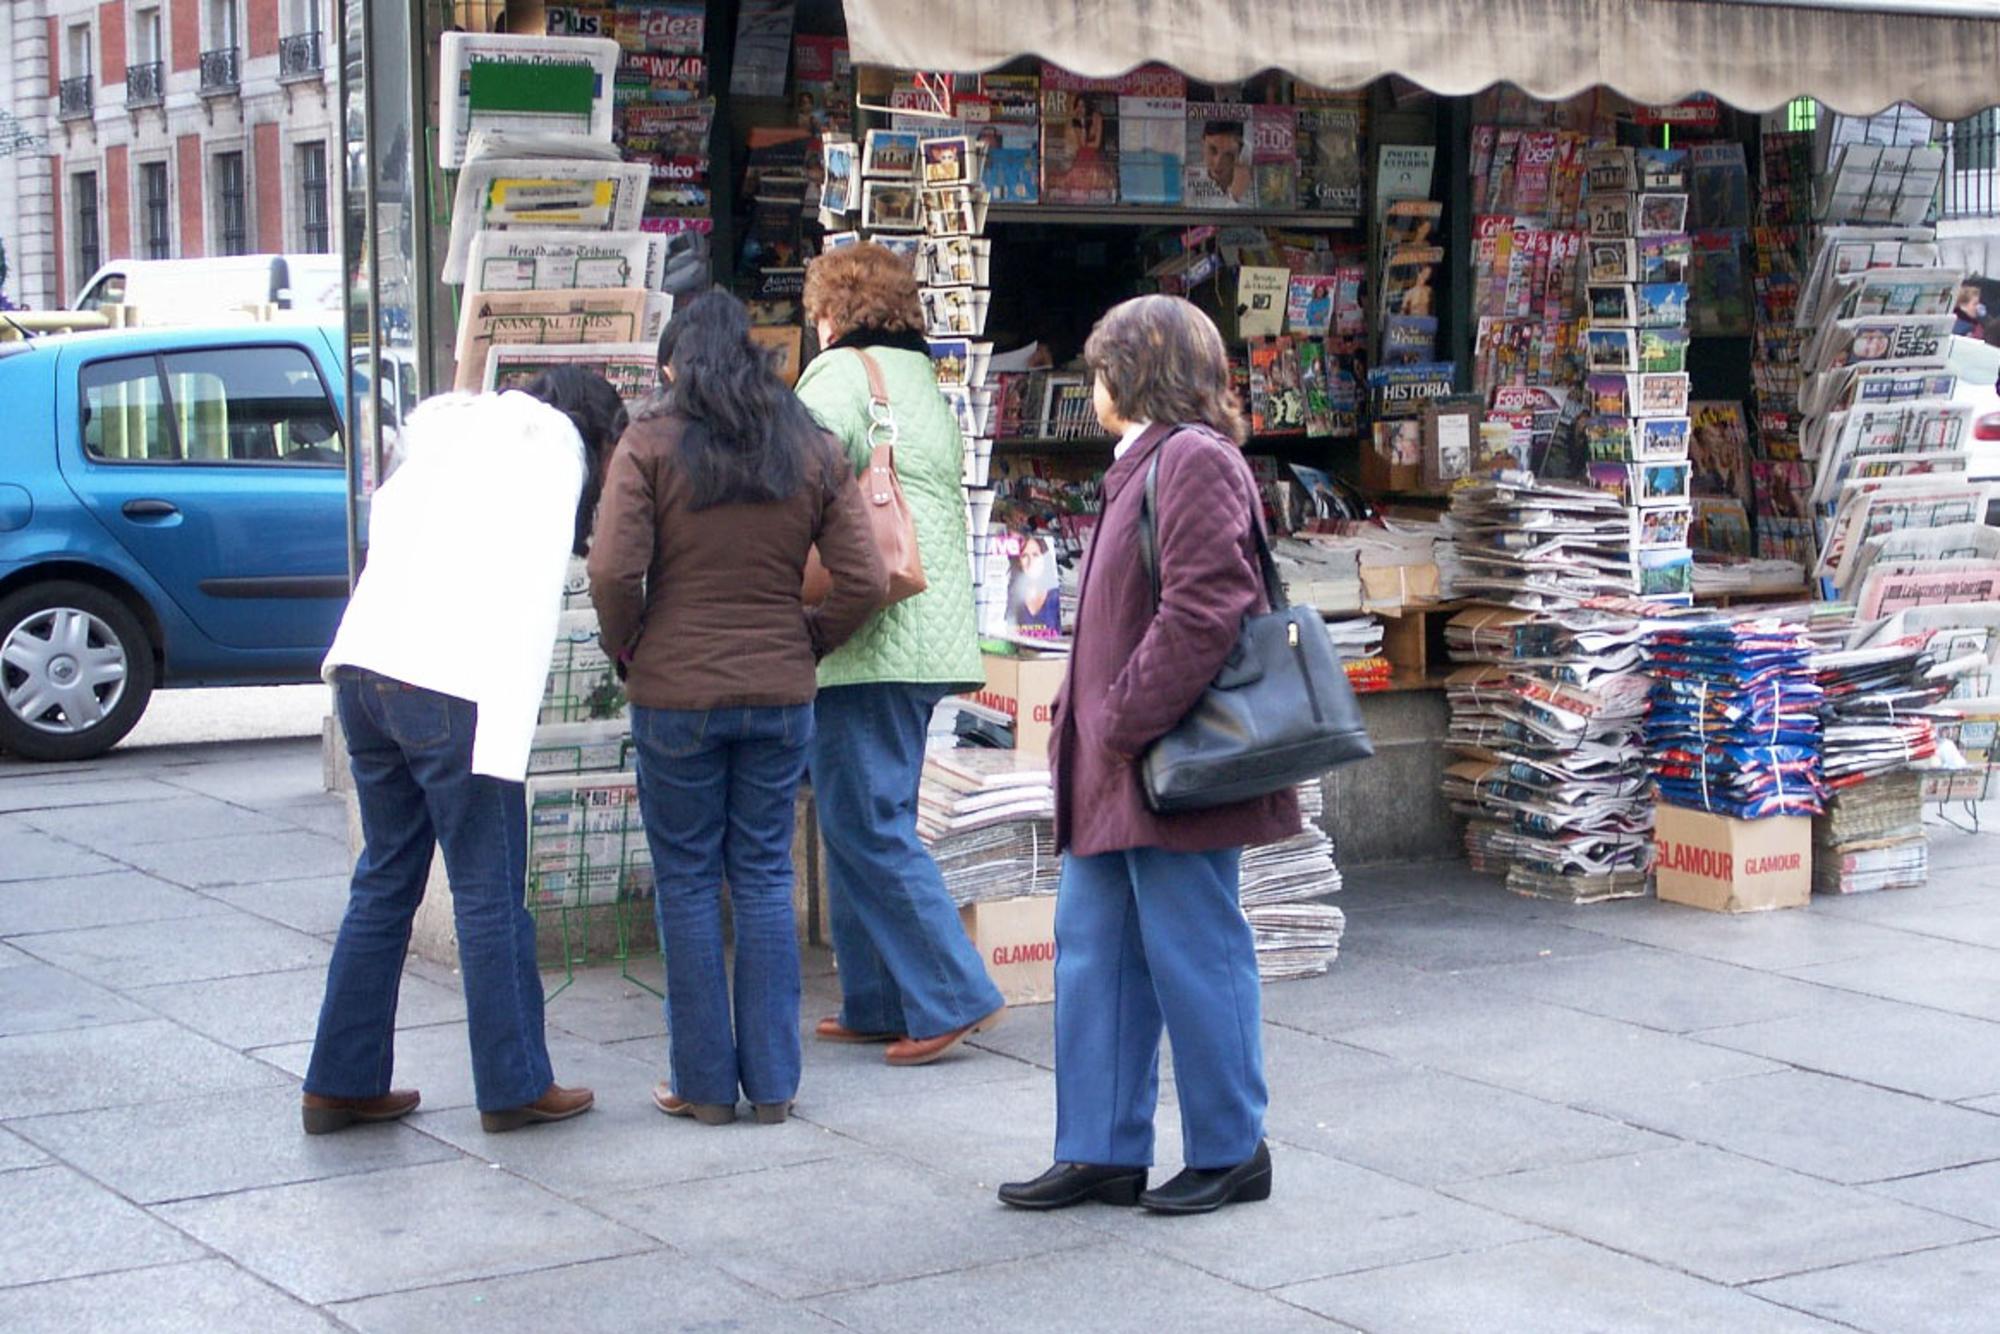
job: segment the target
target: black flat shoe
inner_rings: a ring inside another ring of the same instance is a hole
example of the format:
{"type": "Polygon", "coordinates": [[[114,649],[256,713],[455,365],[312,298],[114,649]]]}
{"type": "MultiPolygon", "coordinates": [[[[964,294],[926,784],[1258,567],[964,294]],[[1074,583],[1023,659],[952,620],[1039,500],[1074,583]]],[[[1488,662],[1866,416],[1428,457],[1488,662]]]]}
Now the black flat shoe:
{"type": "Polygon", "coordinates": [[[998,1197],[1003,1203],[1019,1208],[1035,1210],[1050,1210],[1068,1207],[1089,1200],[1129,1207],[1139,1202],[1146,1185],[1147,1171],[1141,1168],[1065,1163],[1057,1163],[1032,1181],[1007,1183],[999,1187],[998,1197]]]}
{"type": "Polygon", "coordinates": [[[1164,1185],[1141,1194],[1138,1203],[1150,1211],[1171,1214],[1193,1214],[1210,1212],[1226,1204],[1268,1200],[1271,1192],[1272,1164],[1266,1144],[1261,1140],[1253,1156],[1245,1162],[1226,1169],[1185,1169],[1164,1185]]]}

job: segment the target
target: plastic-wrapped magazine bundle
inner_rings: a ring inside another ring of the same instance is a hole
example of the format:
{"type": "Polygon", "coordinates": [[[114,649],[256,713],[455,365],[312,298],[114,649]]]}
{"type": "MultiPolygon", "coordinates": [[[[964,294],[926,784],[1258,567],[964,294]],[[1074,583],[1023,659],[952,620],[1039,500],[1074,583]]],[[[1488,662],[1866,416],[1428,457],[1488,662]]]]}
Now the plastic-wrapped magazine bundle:
{"type": "Polygon", "coordinates": [[[1278,842],[1245,849],[1242,859],[1239,890],[1245,915],[1252,926],[1260,975],[1265,981],[1324,974],[1335,960],[1344,930],[1344,912],[1329,903],[1311,901],[1338,891],[1342,884],[1333,842],[1322,830],[1323,788],[1315,781],[1297,789],[1303,817],[1302,833],[1278,842]]]}
{"type": "Polygon", "coordinates": [[[1798,626],[1775,620],[1744,619],[1662,629],[1652,637],[1648,654],[1654,681],[1646,739],[1659,796],[1666,803],[1744,819],[1820,814],[1825,799],[1820,763],[1822,690],[1810,664],[1812,643],[1798,626]]]}
{"type": "Polygon", "coordinates": [[[1813,888],[1815,893],[1844,894],[1922,886],[1928,880],[1928,835],[1923,823],[1923,779],[1917,772],[1905,771],[1873,777],[1837,792],[1828,803],[1825,812],[1814,820],[1813,888]]]}
{"type": "Polygon", "coordinates": [[[1448,768],[1444,793],[1468,820],[1467,851],[1475,870],[1504,875],[1513,892],[1580,903],[1645,894],[1651,815],[1641,739],[1650,685],[1643,671],[1644,608],[1582,607],[1536,615],[1492,608],[1463,611],[1447,626],[1447,642],[1461,667],[1446,684],[1451,716],[1448,742],[1459,760],[1448,768]]]}

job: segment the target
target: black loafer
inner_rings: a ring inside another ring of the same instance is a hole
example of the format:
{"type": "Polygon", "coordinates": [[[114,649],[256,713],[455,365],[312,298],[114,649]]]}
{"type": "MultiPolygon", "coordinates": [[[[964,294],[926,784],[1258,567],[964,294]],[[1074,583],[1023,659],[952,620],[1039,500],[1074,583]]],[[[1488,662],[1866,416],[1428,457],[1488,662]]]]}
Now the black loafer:
{"type": "Polygon", "coordinates": [[[1035,1210],[1050,1210],[1068,1207],[1089,1200],[1129,1207],[1139,1202],[1146,1185],[1147,1171],[1143,1168],[1104,1166],[1059,1162],[1032,1181],[1007,1183],[999,1187],[998,1197],[1003,1203],[1019,1208],[1035,1210]]]}
{"type": "Polygon", "coordinates": [[[1193,1214],[1210,1212],[1226,1204],[1267,1200],[1271,1194],[1272,1164],[1266,1144],[1262,1140],[1249,1160],[1228,1169],[1185,1169],[1163,1186],[1143,1193],[1137,1202],[1150,1211],[1171,1214],[1193,1214]]]}

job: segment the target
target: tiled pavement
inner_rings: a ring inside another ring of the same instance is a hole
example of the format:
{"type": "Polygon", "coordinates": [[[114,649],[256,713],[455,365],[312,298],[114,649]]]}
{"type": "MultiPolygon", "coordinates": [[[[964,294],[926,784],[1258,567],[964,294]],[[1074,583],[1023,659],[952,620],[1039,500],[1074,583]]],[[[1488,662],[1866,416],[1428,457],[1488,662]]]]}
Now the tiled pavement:
{"type": "MultiPolygon", "coordinates": [[[[587,974],[548,1009],[558,1077],[597,1088],[600,1108],[579,1122],[490,1138],[478,1130],[464,1054],[463,1006],[451,971],[416,962],[405,981],[398,1080],[424,1089],[424,1109],[404,1123],[305,1140],[295,1103],[347,866],[339,804],[320,791],[316,747],[288,742],[131,751],[83,766],[0,768],[0,1330],[497,1330],[553,1327],[784,1330],[2000,1329],[2000,918],[1992,839],[1939,831],[1932,887],[1737,920],[1646,902],[1573,909],[1518,900],[1450,864],[1349,873],[1347,950],[1331,976],[1265,992],[1277,1192],[1270,1203],[1182,1221],[1096,1207],[1032,1217],[996,1205],[993,1184],[1044,1165],[1053,1121],[1048,1007],[1021,1010],[977,1049],[929,1069],[889,1070],[874,1049],[809,1046],[799,1119],[783,1127],[706,1128],[659,1117],[647,1096],[664,1058],[658,1002],[604,969],[587,974]]],[[[810,959],[808,1019],[823,1011],[833,985],[824,955],[810,959]]],[[[1171,1169],[1179,1143],[1168,1107],[1159,1157],[1171,1169]]]]}

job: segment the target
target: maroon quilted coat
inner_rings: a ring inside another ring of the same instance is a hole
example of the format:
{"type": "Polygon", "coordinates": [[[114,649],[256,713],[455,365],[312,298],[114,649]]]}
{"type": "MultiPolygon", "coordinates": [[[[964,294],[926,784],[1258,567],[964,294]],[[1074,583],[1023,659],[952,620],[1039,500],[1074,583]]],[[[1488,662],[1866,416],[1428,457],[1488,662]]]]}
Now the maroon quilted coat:
{"type": "Polygon", "coordinates": [[[1145,846],[1201,853],[1277,840],[1299,832],[1301,816],[1293,793],[1164,817],[1146,809],[1134,758],[1185,716],[1236,644],[1244,616],[1263,608],[1264,596],[1250,525],[1261,521],[1253,477],[1238,447],[1210,429],[1155,425],[1143,432],[1106,475],[1104,506],[1084,565],[1073,655],[1057,704],[1050,748],[1056,797],[1056,836],[1059,847],[1083,856],[1145,846]],[[1146,473],[1156,454],[1160,457],[1156,517],[1163,592],[1157,614],[1137,537],[1146,473]]]}

